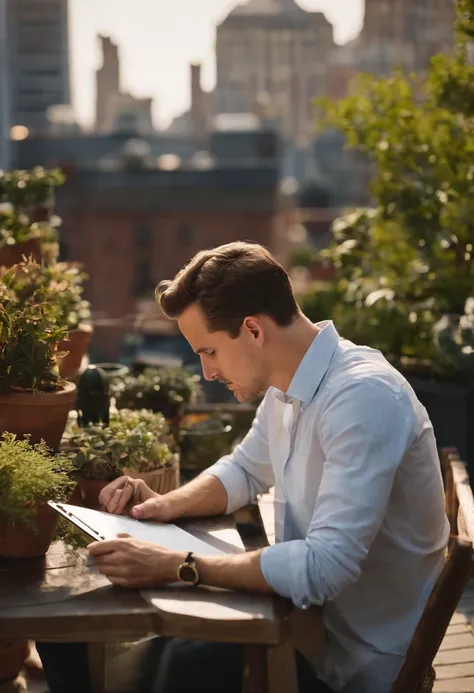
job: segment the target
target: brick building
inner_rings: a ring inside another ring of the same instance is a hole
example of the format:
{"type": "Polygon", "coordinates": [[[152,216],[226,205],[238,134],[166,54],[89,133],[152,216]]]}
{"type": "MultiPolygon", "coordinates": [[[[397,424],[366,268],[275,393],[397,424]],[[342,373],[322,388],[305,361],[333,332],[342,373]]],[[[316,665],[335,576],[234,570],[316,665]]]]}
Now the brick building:
{"type": "Polygon", "coordinates": [[[174,170],[144,166],[137,160],[118,161],[114,170],[102,170],[98,167],[76,165],[69,168],[69,180],[57,193],[57,211],[63,219],[61,234],[61,250],[63,258],[82,262],[90,278],[86,292],[99,326],[95,334],[95,358],[118,359],[122,351],[124,338],[130,328],[139,303],[145,298],[152,296],[156,284],[163,278],[170,278],[198,250],[237,240],[251,240],[264,244],[281,257],[283,232],[280,224],[277,150],[273,133],[262,133],[260,138],[254,133],[228,133],[216,137],[211,143],[207,168],[178,165],[174,170]],[[261,138],[268,143],[262,149],[261,138]],[[102,328],[109,322],[111,329],[102,328]]]}

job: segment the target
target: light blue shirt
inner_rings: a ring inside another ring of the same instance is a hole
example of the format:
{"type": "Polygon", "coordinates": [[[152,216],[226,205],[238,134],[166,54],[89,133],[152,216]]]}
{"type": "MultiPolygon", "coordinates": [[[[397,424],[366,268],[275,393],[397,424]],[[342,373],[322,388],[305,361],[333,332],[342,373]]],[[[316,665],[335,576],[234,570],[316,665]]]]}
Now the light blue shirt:
{"type": "Polygon", "coordinates": [[[262,551],[261,568],[266,581],[277,593],[291,599],[298,608],[322,604],[326,636],[325,654],[318,666],[318,676],[334,690],[346,693],[389,693],[430,591],[442,567],[449,530],[445,512],[441,472],[433,430],[428,415],[404,377],[389,364],[380,352],[341,339],[331,321],[317,324],[321,330],[306,353],[286,393],[270,387],[257,413],[253,426],[242,443],[207,471],[221,481],[227,491],[229,514],[275,485],[275,544],[262,551]]]}

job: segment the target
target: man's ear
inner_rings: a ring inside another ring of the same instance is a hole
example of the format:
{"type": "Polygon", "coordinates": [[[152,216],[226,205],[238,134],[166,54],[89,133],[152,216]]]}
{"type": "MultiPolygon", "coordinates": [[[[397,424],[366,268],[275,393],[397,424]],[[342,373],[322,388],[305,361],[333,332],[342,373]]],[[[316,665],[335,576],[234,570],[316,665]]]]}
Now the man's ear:
{"type": "Polygon", "coordinates": [[[245,318],[243,322],[243,326],[252,337],[257,344],[262,344],[264,340],[265,335],[264,330],[262,323],[258,318],[251,316],[245,318]]]}

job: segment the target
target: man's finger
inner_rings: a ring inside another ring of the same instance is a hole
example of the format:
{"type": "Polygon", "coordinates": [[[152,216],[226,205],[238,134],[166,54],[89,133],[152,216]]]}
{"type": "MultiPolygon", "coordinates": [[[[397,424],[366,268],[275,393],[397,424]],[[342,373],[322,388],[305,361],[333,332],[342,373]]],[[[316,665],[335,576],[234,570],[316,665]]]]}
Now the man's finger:
{"type": "Polygon", "coordinates": [[[125,485],[127,477],[125,476],[121,476],[108,484],[99,494],[99,501],[106,509],[109,504],[116,490],[123,487],[125,485]]]}
{"type": "Polygon", "coordinates": [[[113,563],[101,562],[97,561],[97,567],[100,573],[106,575],[110,580],[110,577],[125,577],[129,576],[130,572],[128,566],[120,565],[113,563]]]}
{"type": "Polygon", "coordinates": [[[121,499],[124,493],[126,494],[124,488],[116,489],[116,490],[111,499],[107,508],[108,512],[112,514],[120,514],[121,499]]]}
{"type": "Polygon", "coordinates": [[[117,586],[126,587],[132,587],[132,586],[127,578],[121,577],[111,576],[107,576],[107,577],[111,583],[117,586]]]}
{"type": "Polygon", "coordinates": [[[87,548],[90,554],[94,556],[98,556],[110,553],[117,551],[119,545],[116,539],[111,540],[99,541],[90,543],[87,548]]]}
{"type": "Polygon", "coordinates": [[[127,507],[131,502],[135,495],[135,487],[130,479],[127,483],[123,489],[117,506],[114,514],[123,514],[127,507]]]}

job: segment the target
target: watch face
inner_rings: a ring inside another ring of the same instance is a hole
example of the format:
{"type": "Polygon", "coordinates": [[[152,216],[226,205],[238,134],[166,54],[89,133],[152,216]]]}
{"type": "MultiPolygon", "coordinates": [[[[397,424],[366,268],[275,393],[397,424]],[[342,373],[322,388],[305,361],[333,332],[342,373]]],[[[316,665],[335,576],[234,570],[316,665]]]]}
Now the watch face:
{"type": "Polygon", "coordinates": [[[188,565],[183,565],[180,569],[180,577],[181,581],[185,583],[189,583],[193,584],[197,579],[197,573],[196,569],[188,565]]]}

